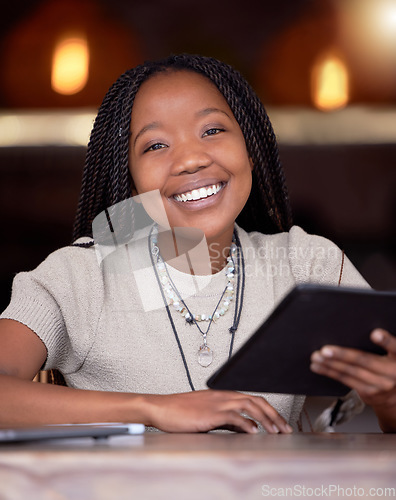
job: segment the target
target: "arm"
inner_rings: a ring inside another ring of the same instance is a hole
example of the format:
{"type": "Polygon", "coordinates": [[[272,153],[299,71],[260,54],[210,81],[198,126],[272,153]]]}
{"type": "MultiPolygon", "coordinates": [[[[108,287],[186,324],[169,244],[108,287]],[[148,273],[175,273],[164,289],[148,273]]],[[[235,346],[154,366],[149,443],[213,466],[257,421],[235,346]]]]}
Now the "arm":
{"type": "MultiPolygon", "coordinates": [[[[80,423],[98,421],[122,421],[127,420],[127,411],[135,411],[138,418],[138,403],[137,398],[127,398],[126,395],[76,390],[70,388],[32,382],[33,378],[45,361],[47,353],[44,344],[29,328],[15,321],[3,319],[0,322],[0,400],[8,403],[0,405],[0,425],[16,425],[56,423],[80,423]]],[[[139,422],[143,418],[139,415],[139,422]]]]}
{"type": "Polygon", "coordinates": [[[140,422],[168,432],[203,432],[221,427],[226,427],[245,432],[253,433],[257,431],[256,423],[240,414],[245,412],[261,423],[269,433],[292,431],[284,420],[263,398],[227,391],[198,391],[191,393],[168,395],[145,395],[81,390],[32,382],[33,378],[45,361],[47,354],[44,344],[29,328],[15,321],[3,319],[0,322],[0,400],[7,403],[0,405],[0,425],[6,426],[17,425],[34,425],[54,423],[79,423],[117,421],[126,422],[140,422]]]}
{"type": "Polygon", "coordinates": [[[311,359],[311,370],[322,375],[328,376],[343,383],[351,388],[356,390],[363,402],[373,408],[377,416],[381,429],[385,432],[396,432],[396,338],[386,331],[378,329],[371,332],[371,340],[382,347],[387,351],[387,355],[381,356],[347,348],[342,348],[338,346],[325,346],[319,351],[313,353],[311,359]]]}

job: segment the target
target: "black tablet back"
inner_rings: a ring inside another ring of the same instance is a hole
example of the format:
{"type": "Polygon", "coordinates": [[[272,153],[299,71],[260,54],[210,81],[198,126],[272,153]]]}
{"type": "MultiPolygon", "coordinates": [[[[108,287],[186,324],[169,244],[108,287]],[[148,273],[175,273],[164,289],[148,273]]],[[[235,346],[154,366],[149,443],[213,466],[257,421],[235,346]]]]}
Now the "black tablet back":
{"type": "Polygon", "coordinates": [[[310,357],[313,351],[320,349],[325,344],[345,346],[380,354],[385,353],[382,349],[371,342],[369,338],[370,332],[378,326],[396,334],[396,292],[379,292],[371,290],[313,285],[299,285],[292,290],[274,310],[268,318],[244,345],[207,382],[209,388],[245,391],[299,394],[322,396],[341,396],[351,390],[344,385],[329,378],[310,372],[310,357]]]}

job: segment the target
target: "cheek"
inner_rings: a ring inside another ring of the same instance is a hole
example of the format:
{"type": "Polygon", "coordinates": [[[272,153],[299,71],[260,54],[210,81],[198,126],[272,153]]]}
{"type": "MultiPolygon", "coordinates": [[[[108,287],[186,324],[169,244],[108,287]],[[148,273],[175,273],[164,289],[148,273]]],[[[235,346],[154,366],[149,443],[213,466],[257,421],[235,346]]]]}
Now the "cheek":
{"type": "Polygon", "coordinates": [[[137,189],[138,192],[142,193],[146,186],[149,176],[145,175],[145,170],[147,173],[147,170],[142,162],[137,160],[130,156],[129,163],[129,170],[131,175],[132,181],[133,186],[137,189]]]}
{"type": "Polygon", "coordinates": [[[137,173],[134,169],[130,169],[131,176],[133,185],[140,193],[141,191],[143,186],[142,185],[142,180],[144,184],[144,178],[142,179],[138,172],[137,173]]]}
{"type": "Polygon", "coordinates": [[[132,184],[135,188],[136,194],[140,194],[155,190],[162,189],[166,180],[165,174],[166,170],[159,165],[155,165],[152,161],[140,160],[137,162],[131,162],[129,168],[132,179],[132,184]]]}
{"type": "Polygon", "coordinates": [[[239,156],[235,156],[236,173],[238,174],[239,178],[239,182],[250,186],[252,182],[253,164],[251,160],[248,156],[246,152],[239,154],[239,156]]]}
{"type": "Polygon", "coordinates": [[[243,193],[243,197],[245,202],[245,204],[248,199],[249,198],[252,187],[252,172],[249,167],[249,169],[245,175],[245,179],[243,193]]]}
{"type": "Polygon", "coordinates": [[[238,184],[241,198],[246,202],[249,197],[251,191],[253,179],[253,175],[252,166],[251,162],[249,158],[244,157],[242,165],[240,170],[240,174],[238,178],[238,184]]]}
{"type": "Polygon", "coordinates": [[[234,146],[230,152],[234,159],[234,163],[238,170],[243,171],[243,172],[248,170],[252,171],[253,167],[253,164],[249,156],[244,139],[240,137],[235,141],[234,146]]]}

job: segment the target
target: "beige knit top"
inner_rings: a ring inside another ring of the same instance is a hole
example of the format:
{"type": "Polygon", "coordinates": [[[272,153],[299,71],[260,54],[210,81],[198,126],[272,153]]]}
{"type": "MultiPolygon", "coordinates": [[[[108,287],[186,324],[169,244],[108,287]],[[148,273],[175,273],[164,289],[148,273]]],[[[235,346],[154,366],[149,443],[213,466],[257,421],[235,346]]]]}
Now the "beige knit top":
{"type": "MultiPolygon", "coordinates": [[[[53,253],[33,271],[20,273],[14,279],[11,303],[0,317],[16,320],[26,325],[37,334],[46,346],[48,354],[44,369],[59,368],[70,387],[94,390],[160,394],[186,392],[191,390],[179,347],[166,312],[150,259],[147,237],[142,237],[129,245],[120,247],[99,263],[103,256],[97,248],[65,247],[53,253]]],[[[343,254],[333,243],[324,238],[308,234],[295,225],[289,232],[270,235],[246,232],[238,228],[245,261],[245,282],[244,301],[239,326],[235,334],[234,353],[263,321],[280,299],[296,284],[310,282],[338,285],[343,254]]],[[[208,377],[225,362],[228,356],[231,337],[229,330],[233,320],[233,311],[231,307],[209,330],[207,341],[214,354],[213,363],[208,367],[202,367],[197,360],[197,353],[203,338],[195,325],[189,326],[179,312],[170,309],[195,390],[205,389],[208,377]]],[[[173,267],[171,274],[178,289],[188,291],[187,305],[196,314],[212,312],[227,282],[223,271],[211,276],[195,276],[193,281],[190,275],[177,271],[173,267]]],[[[292,426],[296,426],[305,397],[280,394],[262,394],[292,426]]],[[[342,271],[341,284],[349,286],[368,286],[364,280],[346,257],[342,271]]]]}

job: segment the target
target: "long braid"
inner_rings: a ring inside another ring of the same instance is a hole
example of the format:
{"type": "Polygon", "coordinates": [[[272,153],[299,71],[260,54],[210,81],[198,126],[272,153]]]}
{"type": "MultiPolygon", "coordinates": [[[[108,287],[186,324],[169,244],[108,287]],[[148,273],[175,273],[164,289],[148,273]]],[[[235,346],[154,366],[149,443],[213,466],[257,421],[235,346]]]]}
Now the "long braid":
{"type": "Polygon", "coordinates": [[[92,235],[92,221],[97,215],[108,207],[132,195],[128,165],[129,126],[133,101],[138,87],[134,78],[129,78],[127,74],[133,71],[124,74],[109,90],[101,106],[93,127],[89,144],[84,168],[82,186],[74,230],[73,239],[92,235]]]}
{"type": "Polygon", "coordinates": [[[97,215],[110,206],[128,198],[132,195],[130,174],[128,164],[131,113],[135,96],[142,83],[154,74],[164,71],[190,70],[204,75],[214,83],[227,101],[243,133],[249,155],[254,165],[252,190],[246,205],[236,221],[247,231],[255,230],[266,233],[288,230],[292,223],[291,210],[283,172],[279,157],[275,134],[265,109],[254,91],[238,71],[216,59],[193,55],[183,54],[155,62],[147,62],[125,73],[115,82],[106,95],[100,108],[92,130],[84,168],[80,198],[75,222],[73,239],[83,236],[92,236],[92,221],[97,215]]]}

